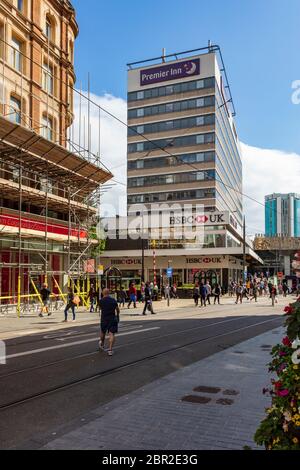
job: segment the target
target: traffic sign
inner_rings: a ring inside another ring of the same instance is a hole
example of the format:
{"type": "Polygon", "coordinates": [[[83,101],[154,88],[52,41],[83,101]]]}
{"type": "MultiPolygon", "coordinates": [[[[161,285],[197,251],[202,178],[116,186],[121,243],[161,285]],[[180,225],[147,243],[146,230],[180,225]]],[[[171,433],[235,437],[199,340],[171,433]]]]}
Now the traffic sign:
{"type": "Polygon", "coordinates": [[[104,266],[102,265],[98,265],[97,271],[98,275],[103,275],[104,271],[104,266]]]}
{"type": "Polygon", "coordinates": [[[173,268],[168,268],[167,271],[167,277],[170,278],[173,276],[173,268]]]}

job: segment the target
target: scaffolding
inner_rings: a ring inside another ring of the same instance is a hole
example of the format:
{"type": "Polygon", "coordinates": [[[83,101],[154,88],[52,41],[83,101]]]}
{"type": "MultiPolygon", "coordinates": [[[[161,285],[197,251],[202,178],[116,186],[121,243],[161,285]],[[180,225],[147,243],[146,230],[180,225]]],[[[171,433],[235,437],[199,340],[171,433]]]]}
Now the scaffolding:
{"type": "Polygon", "coordinates": [[[28,310],[28,305],[41,303],[38,286],[43,283],[53,286],[53,298],[65,302],[64,288],[71,285],[80,296],[83,305],[87,305],[86,298],[91,282],[90,276],[95,278],[95,288],[99,281],[93,273],[89,273],[85,266],[93,248],[100,242],[91,235],[97,223],[102,188],[113,176],[101,161],[100,153],[101,139],[101,108],[90,100],[90,77],[87,95],[73,88],[68,79],[64,82],[55,70],[49,66],[49,58],[56,59],[48,42],[47,47],[48,67],[43,67],[44,59],[39,64],[0,38],[0,311],[7,311],[9,305],[14,305],[19,315],[28,310]],[[57,122],[54,130],[34,119],[31,110],[33,102],[38,102],[40,107],[57,122]],[[40,71],[40,78],[46,83],[38,97],[30,86],[29,65],[35,65],[40,71]],[[62,96],[57,95],[58,84],[64,85],[69,102],[61,104],[62,96]],[[79,97],[79,113],[74,117],[72,106],[74,92],[79,97]],[[16,52],[19,56],[19,70],[13,69],[9,58],[16,52]],[[12,107],[11,96],[20,98],[20,108],[12,107]],[[9,276],[8,287],[3,286],[3,278],[9,276]],[[53,257],[59,259],[60,266],[54,266],[53,257]],[[98,122],[95,126],[95,114],[98,122]]]}

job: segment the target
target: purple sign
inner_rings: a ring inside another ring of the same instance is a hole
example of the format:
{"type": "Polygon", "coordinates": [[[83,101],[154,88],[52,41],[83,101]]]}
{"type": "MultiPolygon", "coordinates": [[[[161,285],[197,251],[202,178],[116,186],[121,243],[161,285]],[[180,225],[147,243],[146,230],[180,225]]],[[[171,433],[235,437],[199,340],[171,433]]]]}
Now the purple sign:
{"type": "Polygon", "coordinates": [[[174,80],[180,78],[184,78],[189,77],[200,74],[200,59],[198,58],[196,59],[183,61],[172,64],[155,67],[150,69],[140,70],[140,85],[142,86],[161,82],[166,81],[174,80]]]}

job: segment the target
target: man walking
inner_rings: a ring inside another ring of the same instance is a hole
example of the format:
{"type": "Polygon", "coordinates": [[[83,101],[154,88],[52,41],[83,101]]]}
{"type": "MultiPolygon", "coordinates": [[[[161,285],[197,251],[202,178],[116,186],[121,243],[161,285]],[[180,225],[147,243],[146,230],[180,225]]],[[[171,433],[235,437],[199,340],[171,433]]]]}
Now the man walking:
{"type": "Polygon", "coordinates": [[[51,291],[48,289],[47,284],[44,283],[42,289],[40,290],[40,294],[42,301],[42,305],[43,303],[42,309],[39,315],[39,317],[43,317],[43,312],[48,314],[49,317],[52,314],[50,313],[49,312],[49,308],[51,291]]]}
{"type": "Polygon", "coordinates": [[[209,281],[207,280],[206,284],[205,285],[207,293],[206,295],[206,299],[209,305],[210,305],[210,298],[212,291],[209,281]]]}
{"type": "Polygon", "coordinates": [[[90,313],[94,312],[95,310],[94,306],[96,301],[96,291],[94,285],[91,285],[88,295],[88,299],[90,300],[90,313]]]}
{"type": "Polygon", "coordinates": [[[221,289],[219,284],[218,283],[215,285],[214,292],[214,303],[215,305],[217,301],[220,306],[220,301],[221,289]]]}
{"type": "Polygon", "coordinates": [[[134,308],[136,308],[137,292],[134,282],[133,284],[132,282],[129,288],[129,302],[127,308],[128,306],[128,310],[129,309],[132,302],[133,302],[134,308]]]}
{"type": "Polygon", "coordinates": [[[101,319],[101,329],[100,334],[99,349],[104,352],[106,332],[110,333],[109,334],[109,342],[108,355],[111,356],[113,355],[113,346],[115,342],[115,335],[118,331],[118,327],[120,311],[117,301],[110,296],[109,288],[108,290],[107,288],[103,290],[103,297],[100,301],[101,319]]]}
{"type": "Polygon", "coordinates": [[[202,282],[200,286],[200,293],[201,305],[202,308],[203,304],[206,308],[206,303],[207,291],[206,287],[203,282],[202,282]]]}
{"type": "Polygon", "coordinates": [[[141,314],[146,315],[146,312],[147,308],[150,310],[151,314],[155,314],[153,310],[152,301],[152,294],[149,283],[147,281],[145,288],[145,300],[143,312],[143,313],[141,314]]]}
{"type": "Polygon", "coordinates": [[[238,302],[242,303],[243,295],[243,285],[241,281],[239,285],[237,285],[236,290],[236,302],[234,303],[238,304],[238,302]]]}
{"type": "Polygon", "coordinates": [[[193,297],[194,298],[195,306],[198,306],[200,294],[199,285],[196,281],[194,288],[193,297]]]}

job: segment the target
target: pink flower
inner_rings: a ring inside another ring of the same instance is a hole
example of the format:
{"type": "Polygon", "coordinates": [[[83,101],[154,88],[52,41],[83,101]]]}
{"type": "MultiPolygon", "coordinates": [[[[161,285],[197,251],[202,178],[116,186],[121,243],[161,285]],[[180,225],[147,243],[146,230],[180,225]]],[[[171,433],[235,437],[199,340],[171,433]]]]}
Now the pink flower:
{"type": "Polygon", "coordinates": [[[285,389],[281,390],[280,389],[277,393],[278,395],[283,397],[288,395],[289,394],[289,390],[285,389]]]}
{"type": "Polygon", "coordinates": [[[279,351],[279,356],[283,356],[287,355],[287,353],[283,351],[279,351]]]}

